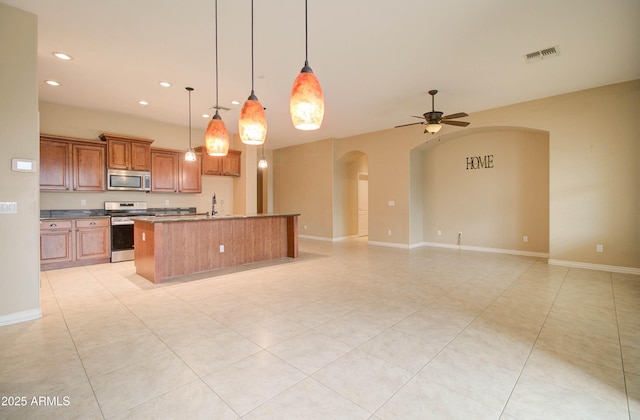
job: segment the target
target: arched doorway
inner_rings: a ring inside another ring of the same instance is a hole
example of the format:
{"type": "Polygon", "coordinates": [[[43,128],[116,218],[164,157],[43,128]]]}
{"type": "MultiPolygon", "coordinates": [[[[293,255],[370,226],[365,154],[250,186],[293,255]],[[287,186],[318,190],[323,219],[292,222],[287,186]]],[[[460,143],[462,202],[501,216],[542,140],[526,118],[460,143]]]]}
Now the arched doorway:
{"type": "Polygon", "coordinates": [[[338,240],[349,238],[366,237],[368,233],[368,158],[365,153],[358,151],[350,151],[339,158],[334,168],[334,228],[333,237],[338,240]]]}

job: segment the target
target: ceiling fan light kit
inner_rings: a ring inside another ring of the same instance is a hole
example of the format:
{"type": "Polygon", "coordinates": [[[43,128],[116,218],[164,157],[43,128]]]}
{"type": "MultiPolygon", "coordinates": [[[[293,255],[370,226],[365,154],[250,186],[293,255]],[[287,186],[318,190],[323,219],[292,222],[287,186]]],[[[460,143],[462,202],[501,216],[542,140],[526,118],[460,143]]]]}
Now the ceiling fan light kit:
{"type": "Polygon", "coordinates": [[[324,99],[321,85],[309,65],[308,58],[308,21],[307,0],[305,0],[305,63],[303,68],[294,81],[290,97],[290,113],[294,127],[301,130],[315,130],[320,128],[324,114],[324,99]]]}
{"type": "Polygon", "coordinates": [[[216,112],[212,119],[209,123],[205,132],[205,144],[206,152],[211,156],[226,156],[229,149],[229,137],[227,129],[219,114],[218,93],[218,7],[218,2],[215,0],[215,72],[216,94],[216,112]]]}
{"type": "Polygon", "coordinates": [[[443,124],[465,127],[469,125],[469,122],[459,121],[452,121],[455,119],[469,116],[463,112],[443,116],[443,113],[439,111],[435,111],[434,98],[438,91],[436,90],[431,90],[427,93],[432,96],[432,111],[424,113],[422,116],[412,116],[415,118],[424,119],[424,122],[413,123],[396,126],[396,128],[419,124],[424,125],[426,124],[425,133],[435,134],[441,130],[443,124]]]}

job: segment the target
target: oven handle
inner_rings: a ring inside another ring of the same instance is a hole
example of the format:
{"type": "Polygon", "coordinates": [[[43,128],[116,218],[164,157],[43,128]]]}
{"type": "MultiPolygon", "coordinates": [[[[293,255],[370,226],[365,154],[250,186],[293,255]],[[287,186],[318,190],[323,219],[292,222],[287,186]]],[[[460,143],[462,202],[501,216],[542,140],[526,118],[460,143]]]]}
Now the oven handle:
{"type": "Polygon", "coordinates": [[[111,221],[111,225],[114,226],[132,225],[135,223],[131,220],[124,221],[120,221],[112,219],[111,221]]]}

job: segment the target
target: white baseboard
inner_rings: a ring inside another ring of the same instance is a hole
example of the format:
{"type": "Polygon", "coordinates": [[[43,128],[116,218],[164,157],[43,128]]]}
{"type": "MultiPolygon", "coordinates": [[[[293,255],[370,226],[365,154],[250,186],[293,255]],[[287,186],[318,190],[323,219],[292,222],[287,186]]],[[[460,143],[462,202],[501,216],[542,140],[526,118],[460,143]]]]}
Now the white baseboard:
{"type": "Polygon", "coordinates": [[[316,240],[333,242],[333,238],[325,237],[313,236],[307,235],[303,235],[299,234],[298,237],[301,238],[316,240]]]}
{"type": "Polygon", "coordinates": [[[541,252],[526,251],[506,249],[483,247],[460,245],[456,245],[439,243],[423,242],[414,247],[422,246],[439,247],[441,248],[456,249],[472,251],[483,252],[506,254],[532,257],[541,258],[548,258],[550,254],[541,252]]]}
{"type": "Polygon", "coordinates": [[[368,245],[381,246],[395,248],[406,249],[410,249],[410,247],[408,244],[392,243],[388,242],[372,241],[368,241],[368,245]]]}
{"type": "Polygon", "coordinates": [[[321,237],[317,236],[303,235],[299,234],[298,237],[301,238],[316,240],[334,242],[340,242],[342,241],[358,239],[360,237],[356,235],[352,236],[336,237],[332,238],[328,237],[321,237]]]}
{"type": "Polygon", "coordinates": [[[42,313],[40,308],[30,310],[18,312],[0,316],[0,327],[14,324],[33,320],[38,319],[42,317],[42,313]]]}
{"type": "Polygon", "coordinates": [[[580,268],[599,271],[612,272],[625,274],[640,275],[640,268],[606,265],[562,260],[553,259],[549,259],[547,264],[552,265],[575,268],[580,268]]]}

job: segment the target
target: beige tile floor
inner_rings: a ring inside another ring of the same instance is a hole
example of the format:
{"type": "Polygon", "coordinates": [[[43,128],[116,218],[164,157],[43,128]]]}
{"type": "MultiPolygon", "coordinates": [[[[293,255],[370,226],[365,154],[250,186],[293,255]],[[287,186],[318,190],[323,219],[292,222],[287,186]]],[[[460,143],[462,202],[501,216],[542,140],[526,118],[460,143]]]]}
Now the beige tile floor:
{"type": "Polygon", "coordinates": [[[640,419],[640,277],[550,266],[536,258],[432,248],[408,250],[369,246],[362,240],[334,243],[301,239],[301,258],[208,273],[154,285],[136,275],[132,262],[42,272],[41,296],[43,319],[0,328],[0,395],[6,405],[11,397],[26,397],[26,406],[0,406],[0,418],[121,419],[341,419],[500,419],[559,418],[640,419]],[[48,404],[32,404],[32,397],[49,397],[48,404]]]}

